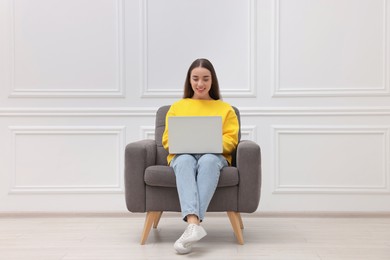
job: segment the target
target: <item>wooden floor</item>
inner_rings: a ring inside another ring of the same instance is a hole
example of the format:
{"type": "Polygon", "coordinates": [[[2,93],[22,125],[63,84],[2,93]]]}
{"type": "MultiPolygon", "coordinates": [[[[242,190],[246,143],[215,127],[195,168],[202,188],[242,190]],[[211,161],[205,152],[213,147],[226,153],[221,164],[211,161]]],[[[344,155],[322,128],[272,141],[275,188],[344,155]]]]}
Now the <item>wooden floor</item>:
{"type": "Polygon", "coordinates": [[[209,216],[203,223],[208,235],[194,246],[193,252],[188,255],[177,255],[173,248],[173,243],[182,233],[186,225],[178,215],[163,215],[157,229],[152,230],[145,245],[138,245],[144,222],[144,215],[114,216],[20,217],[0,216],[0,260],[20,259],[45,260],[49,259],[58,260],[94,260],[105,259],[109,260],[126,259],[289,259],[354,260],[363,259],[367,260],[390,259],[390,218],[382,217],[375,218],[369,217],[360,218],[326,217],[321,218],[311,217],[307,218],[289,217],[253,217],[243,214],[245,246],[237,244],[227,216],[223,215],[209,216]]]}

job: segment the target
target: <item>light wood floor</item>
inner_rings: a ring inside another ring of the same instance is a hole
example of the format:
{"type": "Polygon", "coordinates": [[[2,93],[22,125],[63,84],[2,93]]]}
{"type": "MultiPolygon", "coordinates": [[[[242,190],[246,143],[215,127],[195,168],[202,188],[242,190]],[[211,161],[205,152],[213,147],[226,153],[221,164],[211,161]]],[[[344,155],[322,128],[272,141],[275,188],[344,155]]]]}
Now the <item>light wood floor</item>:
{"type": "Polygon", "coordinates": [[[45,260],[49,259],[58,260],[96,260],[105,259],[109,260],[126,259],[289,259],[352,260],[364,259],[371,260],[382,259],[390,260],[390,218],[383,217],[373,218],[311,217],[307,218],[289,217],[253,217],[243,214],[245,246],[237,244],[227,216],[223,215],[211,216],[205,219],[203,225],[209,234],[194,246],[193,252],[188,255],[177,255],[173,248],[173,243],[182,233],[186,225],[179,216],[171,213],[163,215],[157,229],[151,231],[145,246],[138,245],[144,222],[144,214],[135,214],[123,216],[104,216],[92,217],[85,216],[17,217],[0,217],[0,260],[20,259],[45,260]]]}

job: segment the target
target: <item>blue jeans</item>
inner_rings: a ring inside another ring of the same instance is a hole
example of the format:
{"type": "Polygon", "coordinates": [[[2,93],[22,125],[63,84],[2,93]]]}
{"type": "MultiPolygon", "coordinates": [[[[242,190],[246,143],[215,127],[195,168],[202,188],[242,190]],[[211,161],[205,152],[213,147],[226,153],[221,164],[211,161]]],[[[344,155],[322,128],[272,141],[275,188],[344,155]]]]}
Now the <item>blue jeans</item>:
{"type": "Polygon", "coordinates": [[[219,179],[221,169],[229,164],[222,155],[216,154],[182,154],[180,155],[176,155],[172,160],[170,165],[174,169],[183,219],[185,221],[187,220],[186,215],[193,214],[197,216],[201,222],[202,221],[216,189],[219,179]]]}

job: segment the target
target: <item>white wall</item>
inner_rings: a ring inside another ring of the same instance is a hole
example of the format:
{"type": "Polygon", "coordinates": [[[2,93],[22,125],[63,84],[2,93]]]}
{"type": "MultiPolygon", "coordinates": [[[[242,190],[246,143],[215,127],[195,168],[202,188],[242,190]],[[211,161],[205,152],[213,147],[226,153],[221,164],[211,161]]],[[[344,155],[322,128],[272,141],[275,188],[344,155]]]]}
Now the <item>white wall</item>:
{"type": "Polygon", "coordinates": [[[128,142],[153,137],[154,113],[160,105],[169,104],[180,98],[186,71],[191,62],[198,57],[208,57],[215,66],[225,100],[240,108],[242,115],[243,138],[253,140],[261,144],[263,165],[263,188],[259,211],[360,211],[365,212],[390,211],[390,151],[389,27],[390,2],[385,0],[192,0],[0,0],[0,212],[31,211],[125,211],[123,188],[123,165],[124,147],[128,142]]]}

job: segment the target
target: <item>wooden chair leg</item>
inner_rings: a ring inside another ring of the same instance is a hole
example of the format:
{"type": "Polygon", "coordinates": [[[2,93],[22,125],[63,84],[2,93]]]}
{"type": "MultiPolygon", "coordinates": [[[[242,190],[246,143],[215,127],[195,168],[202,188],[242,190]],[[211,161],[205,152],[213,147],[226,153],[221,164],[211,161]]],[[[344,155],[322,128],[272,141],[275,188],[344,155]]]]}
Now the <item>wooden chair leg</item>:
{"type": "Polygon", "coordinates": [[[157,213],[154,220],[153,228],[157,228],[158,225],[162,215],[163,211],[159,211],[161,212],[157,212],[157,213]]]}
{"type": "Polygon", "coordinates": [[[242,220],[241,214],[238,212],[239,220],[240,224],[240,228],[243,229],[244,229],[243,221],[242,220]]]}
{"type": "Polygon", "coordinates": [[[151,211],[149,212],[147,212],[147,213],[143,230],[141,238],[141,245],[144,245],[147,239],[153,223],[154,223],[155,220],[157,215],[159,214],[159,212],[151,211]]]}
{"type": "Polygon", "coordinates": [[[238,244],[243,245],[244,243],[243,236],[241,228],[240,220],[241,218],[239,213],[237,212],[232,211],[228,211],[227,214],[231,223],[233,230],[237,240],[238,244]]]}

